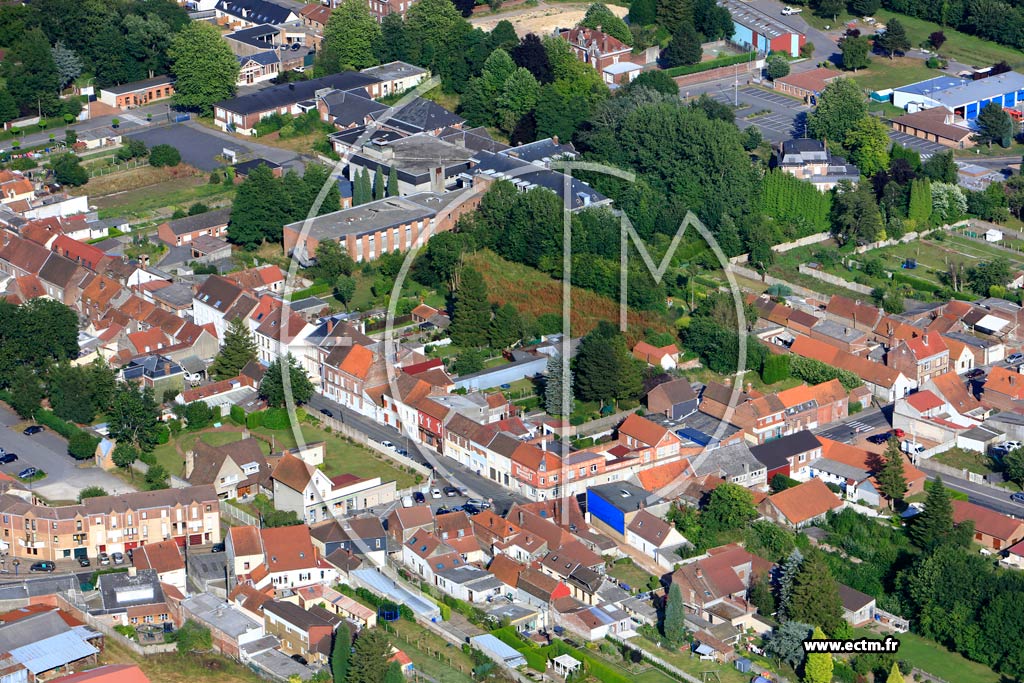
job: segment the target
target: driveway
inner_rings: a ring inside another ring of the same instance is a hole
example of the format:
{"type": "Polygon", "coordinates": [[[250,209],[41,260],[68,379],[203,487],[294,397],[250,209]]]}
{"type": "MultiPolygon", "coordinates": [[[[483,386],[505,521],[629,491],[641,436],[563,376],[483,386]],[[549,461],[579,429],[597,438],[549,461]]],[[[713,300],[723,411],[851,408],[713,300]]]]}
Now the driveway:
{"type": "Polygon", "coordinates": [[[197,123],[189,121],[185,123],[156,127],[134,133],[127,137],[140,140],[150,147],[160,144],[168,144],[178,149],[184,162],[204,171],[211,171],[226,164],[216,158],[223,154],[225,149],[232,150],[237,156],[239,161],[251,158],[261,157],[290,168],[297,163],[299,155],[292,151],[243,140],[227,134],[207,129],[197,123]]]}
{"type": "Polygon", "coordinates": [[[134,489],[110,473],[93,466],[83,466],[67,454],[67,443],[62,437],[48,429],[34,436],[26,436],[21,432],[24,422],[6,406],[0,406],[0,447],[19,456],[17,462],[0,465],[0,471],[13,476],[25,468],[31,466],[46,472],[47,476],[39,482],[29,484],[28,488],[51,501],[76,501],[79,491],[90,486],[100,486],[112,495],[130,492],[134,489]]]}
{"type": "Polygon", "coordinates": [[[800,14],[788,16],[781,16],[781,10],[787,4],[776,0],[749,0],[744,3],[761,11],[804,34],[809,42],[813,43],[815,48],[812,59],[794,66],[795,72],[815,68],[816,64],[839,54],[836,41],[842,30],[825,32],[814,28],[809,25],[802,15],[812,10],[805,6],[800,14]]]}

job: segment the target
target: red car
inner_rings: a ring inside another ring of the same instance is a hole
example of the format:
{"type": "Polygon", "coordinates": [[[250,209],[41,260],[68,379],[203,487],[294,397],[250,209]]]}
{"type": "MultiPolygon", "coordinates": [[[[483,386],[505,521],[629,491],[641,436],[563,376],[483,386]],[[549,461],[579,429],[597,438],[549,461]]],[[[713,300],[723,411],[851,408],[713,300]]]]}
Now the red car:
{"type": "Polygon", "coordinates": [[[901,438],[905,437],[905,431],[897,428],[892,430],[891,434],[897,438],[901,438]]]}

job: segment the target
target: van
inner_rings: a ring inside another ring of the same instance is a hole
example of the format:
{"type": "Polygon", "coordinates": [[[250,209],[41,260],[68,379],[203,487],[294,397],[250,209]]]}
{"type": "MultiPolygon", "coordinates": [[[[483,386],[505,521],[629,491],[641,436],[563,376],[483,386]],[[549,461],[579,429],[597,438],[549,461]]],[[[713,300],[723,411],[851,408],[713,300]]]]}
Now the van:
{"type": "Polygon", "coordinates": [[[402,506],[406,508],[413,507],[414,503],[412,496],[408,495],[402,497],[401,502],[402,502],[402,506]]]}

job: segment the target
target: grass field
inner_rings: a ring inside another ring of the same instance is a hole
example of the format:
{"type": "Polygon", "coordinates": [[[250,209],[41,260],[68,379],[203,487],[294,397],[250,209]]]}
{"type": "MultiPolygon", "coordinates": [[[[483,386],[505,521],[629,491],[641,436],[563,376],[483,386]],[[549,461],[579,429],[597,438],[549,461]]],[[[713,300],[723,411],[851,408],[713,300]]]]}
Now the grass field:
{"type": "Polygon", "coordinates": [[[886,22],[896,16],[905,27],[912,46],[921,46],[932,32],[941,30],[947,39],[939,52],[943,57],[953,59],[977,67],[985,67],[1005,59],[1014,68],[1024,65],[1024,52],[948,28],[942,27],[934,23],[880,9],[874,16],[881,21],[886,22]]]}
{"type": "Polygon", "coordinates": [[[151,681],[162,683],[195,683],[199,681],[208,681],[218,683],[262,683],[264,680],[242,665],[223,657],[212,655],[190,655],[185,657],[174,654],[167,654],[143,657],[136,655],[111,638],[107,638],[99,660],[101,664],[137,664],[151,681]]]}
{"type": "Polygon", "coordinates": [[[642,590],[647,590],[648,583],[653,576],[633,562],[624,563],[615,563],[608,566],[606,573],[610,576],[629,585],[634,593],[642,590]]]}
{"type": "MultiPolygon", "coordinates": [[[[1001,677],[985,666],[971,661],[956,653],[947,650],[934,642],[912,633],[895,635],[900,642],[898,658],[905,661],[922,670],[945,680],[957,683],[1000,683],[1001,677]]],[[[856,637],[879,638],[881,634],[872,630],[861,628],[855,629],[856,637]]]]}
{"type": "Polygon", "coordinates": [[[749,683],[753,677],[750,673],[745,674],[740,672],[732,666],[710,661],[702,661],[687,651],[671,651],[657,646],[640,636],[629,639],[631,644],[651,653],[689,674],[702,680],[715,680],[719,683],[749,683]],[[715,672],[709,679],[705,672],[715,672]]]}
{"type": "MultiPolygon", "coordinates": [[[[229,183],[209,184],[207,176],[191,176],[165,179],[152,184],[117,190],[108,184],[106,188],[109,192],[94,192],[95,183],[113,180],[122,173],[91,180],[83,189],[90,195],[90,203],[98,208],[100,217],[121,217],[143,219],[169,215],[176,208],[186,208],[196,201],[212,205],[228,203],[234,195],[234,186],[229,183]]],[[[129,173],[148,171],[150,167],[129,173]]]]}
{"type": "Polygon", "coordinates": [[[958,468],[965,468],[971,472],[979,474],[986,474],[992,471],[992,464],[991,460],[988,456],[976,451],[970,451],[958,448],[954,448],[947,451],[934,455],[933,459],[948,466],[958,468]]]}
{"type": "Polygon", "coordinates": [[[898,57],[892,60],[877,55],[872,57],[869,68],[852,75],[853,79],[864,88],[874,91],[895,87],[935,77],[943,72],[927,68],[922,60],[905,57],[898,57]]]}
{"type": "MultiPolygon", "coordinates": [[[[500,305],[510,303],[522,312],[528,312],[535,316],[546,314],[562,315],[562,283],[532,268],[507,261],[488,250],[469,254],[464,261],[482,273],[491,298],[500,305]]],[[[619,306],[617,302],[584,289],[572,287],[571,326],[573,335],[582,335],[594,328],[600,320],[615,322],[619,320],[619,306]]],[[[627,337],[642,335],[645,330],[672,332],[671,324],[658,312],[629,310],[627,337]]]]}
{"type": "MultiPolygon", "coordinates": [[[[415,485],[418,476],[397,466],[383,456],[359,445],[310,425],[302,425],[303,438],[308,443],[323,441],[327,444],[323,471],[329,476],[348,473],[364,478],[381,477],[383,481],[395,480],[398,490],[415,485]]],[[[241,431],[211,429],[200,433],[183,432],[176,441],[183,453],[192,448],[198,438],[209,445],[217,446],[235,442],[242,438],[241,431]]],[[[156,447],[154,453],[158,463],[162,465],[172,474],[180,476],[183,472],[184,464],[183,456],[178,455],[173,442],[156,447]]],[[[264,445],[265,454],[295,447],[296,441],[291,430],[270,430],[262,427],[252,431],[273,440],[273,448],[264,445]]]]}

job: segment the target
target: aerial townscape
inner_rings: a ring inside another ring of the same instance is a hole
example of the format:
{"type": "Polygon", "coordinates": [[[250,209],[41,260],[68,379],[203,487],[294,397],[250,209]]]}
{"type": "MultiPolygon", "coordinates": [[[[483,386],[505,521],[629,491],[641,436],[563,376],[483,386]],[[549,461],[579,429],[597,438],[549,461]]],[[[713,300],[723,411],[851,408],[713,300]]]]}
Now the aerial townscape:
{"type": "Polygon", "coordinates": [[[7,0],[0,15],[0,683],[1023,683],[1024,671],[1024,0],[466,0],[7,0]]]}

